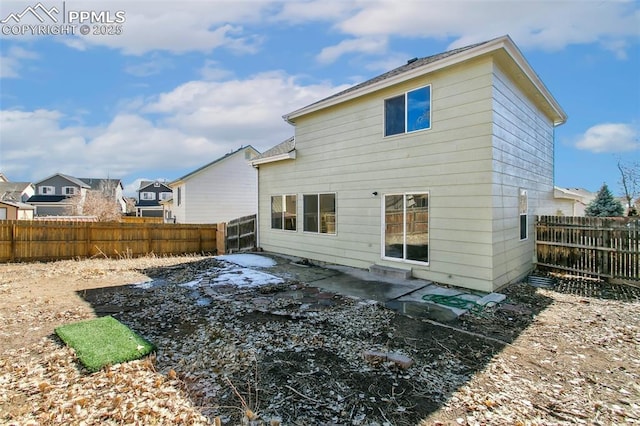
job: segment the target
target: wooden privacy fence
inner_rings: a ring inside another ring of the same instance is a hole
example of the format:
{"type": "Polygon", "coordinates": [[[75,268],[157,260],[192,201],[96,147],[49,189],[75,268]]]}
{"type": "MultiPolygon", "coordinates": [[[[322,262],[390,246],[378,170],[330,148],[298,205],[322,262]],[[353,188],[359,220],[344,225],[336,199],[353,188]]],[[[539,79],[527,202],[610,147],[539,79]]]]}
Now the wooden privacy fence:
{"type": "MultiPolygon", "coordinates": [[[[152,253],[158,255],[168,255],[192,253],[218,253],[217,224],[199,224],[195,225],[181,224],[131,223],[109,222],[16,221],[0,221],[0,262],[50,260],[92,257],[97,256],[120,257],[134,257],[152,253]]],[[[224,253],[224,245],[220,251],[224,253]]]]}
{"type": "Polygon", "coordinates": [[[640,280],[640,219],[623,218],[564,217],[562,216],[538,216],[536,223],[536,246],[538,266],[575,273],[579,275],[590,276],[607,279],[640,280]]]}
{"type": "Polygon", "coordinates": [[[256,215],[251,215],[242,217],[232,220],[226,224],[226,251],[231,252],[255,250],[257,246],[256,233],[256,215]]]}

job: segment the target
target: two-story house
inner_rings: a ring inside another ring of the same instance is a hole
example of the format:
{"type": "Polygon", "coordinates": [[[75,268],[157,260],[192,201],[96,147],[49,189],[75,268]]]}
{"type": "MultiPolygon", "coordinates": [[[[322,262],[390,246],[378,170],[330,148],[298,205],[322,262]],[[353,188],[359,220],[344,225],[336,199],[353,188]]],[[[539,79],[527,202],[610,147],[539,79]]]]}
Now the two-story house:
{"type": "Polygon", "coordinates": [[[259,168],[258,246],[268,251],[359,268],[398,268],[420,279],[490,292],[524,277],[533,269],[535,250],[533,219],[538,207],[553,202],[554,127],[567,121],[565,113],[508,35],[503,37],[419,59],[413,59],[393,70],[283,116],[294,128],[294,137],[259,156],[251,163],[259,168]]]}
{"type": "Polygon", "coordinates": [[[55,174],[35,183],[35,194],[28,199],[27,203],[36,207],[36,216],[63,216],[73,214],[74,206],[72,198],[75,196],[84,197],[90,186],[81,180],[71,176],[59,173],[55,174]]]}
{"type": "Polygon", "coordinates": [[[40,181],[35,184],[35,194],[25,201],[36,208],[36,216],[54,216],[83,215],[82,204],[89,191],[97,192],[110,199],[123,211],[123,185],[119,179],[87,178],[79,178],[59,173],[57,173],[40,181]]]}
{"type": "Polygon", "coordinates": [[[171,199],[172,195],[172,189],[168,186],[166,182],[157,180],[152,181],[142,180],[138,190],[138,198],[136,204],[136,216],[141,217],[163,217],[163,207],[159,202],[171,199]]]}

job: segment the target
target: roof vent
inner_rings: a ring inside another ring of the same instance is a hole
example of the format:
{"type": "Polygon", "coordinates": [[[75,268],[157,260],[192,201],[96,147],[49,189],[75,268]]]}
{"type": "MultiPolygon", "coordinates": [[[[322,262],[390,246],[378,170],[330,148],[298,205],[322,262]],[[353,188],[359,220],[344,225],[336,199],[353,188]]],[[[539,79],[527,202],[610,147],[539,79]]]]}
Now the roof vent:
{"type": "Polygon", "coordinates": [[[410,64],[417,61],[419,59],[416,57],[413,58],[408,60],[407,63],[408,64],[410,64]]]}

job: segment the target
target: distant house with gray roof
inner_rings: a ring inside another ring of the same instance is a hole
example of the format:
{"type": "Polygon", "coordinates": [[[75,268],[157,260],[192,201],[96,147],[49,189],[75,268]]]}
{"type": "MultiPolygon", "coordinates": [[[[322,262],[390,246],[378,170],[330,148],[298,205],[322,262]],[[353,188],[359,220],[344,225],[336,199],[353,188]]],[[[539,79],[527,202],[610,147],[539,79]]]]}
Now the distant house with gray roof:
{"type": "Polygon", "coordinates": [[[168,185],[166,181],[154,180],[142,180],[137,191],[138,197],[135,205],[136,211],[136,216],[141,217],[163,217],[163,208],[160,202],[170,199],[172,195],[172,190],[168,185]]]}
{"type": "Polygon", "coordinates": [[[112,198],[117,203],[124,212],[124,203],[122,193],[123,187],[119,179],[89,178],[78,178],[61,173],[57,173],[40,181],[35,184],[35,193],[26,202],[36,208],[35,216],[65,216],[73,214],[73,211],[79,209],[81,212],[81,202],[79,206],[74,201],[74,197],[79,196],[83,201],[88,191],[99,191],[112,198]]]}

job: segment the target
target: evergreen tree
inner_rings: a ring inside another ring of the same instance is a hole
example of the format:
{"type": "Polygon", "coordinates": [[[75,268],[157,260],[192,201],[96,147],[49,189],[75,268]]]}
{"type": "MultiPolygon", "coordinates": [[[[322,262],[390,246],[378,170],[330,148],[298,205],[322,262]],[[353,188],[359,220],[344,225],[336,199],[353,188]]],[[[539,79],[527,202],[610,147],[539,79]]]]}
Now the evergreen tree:
{"type": "Polygon", "coordinates": [[[585,209],[585,215],[593,217],[615,217],[622,216],[624,212],[624,209],[621,203],[615,199],[605,183],[599,191],[596,197],[585,209]]]}

